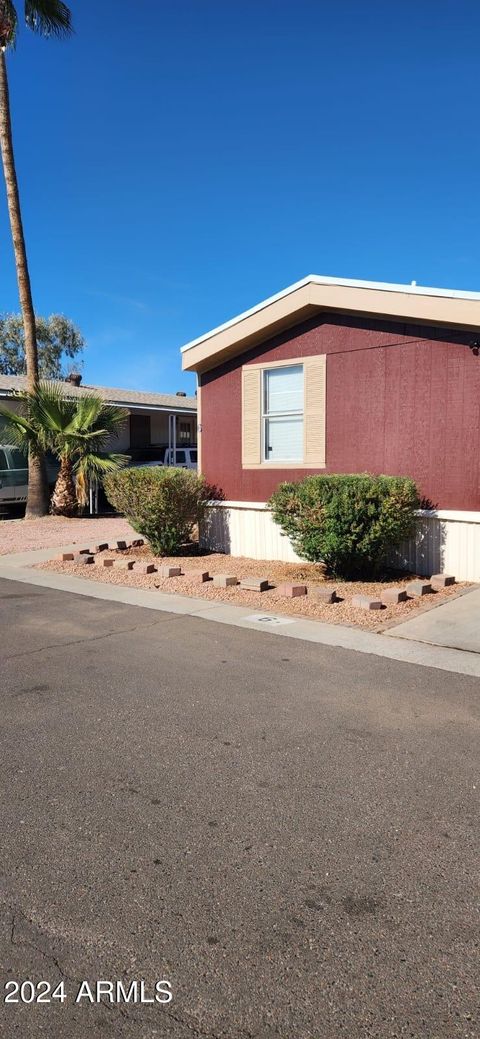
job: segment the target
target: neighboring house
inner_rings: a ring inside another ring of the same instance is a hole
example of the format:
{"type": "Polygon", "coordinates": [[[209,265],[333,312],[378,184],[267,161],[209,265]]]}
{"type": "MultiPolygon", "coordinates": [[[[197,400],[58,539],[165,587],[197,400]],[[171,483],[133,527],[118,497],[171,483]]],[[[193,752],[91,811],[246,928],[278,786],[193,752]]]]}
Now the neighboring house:
{"type": "Polygon", "coordinates": [[[182,348],[183,368],[198,373],[200,468],[208,480],[221,488],[227,500],[213,511],[208,536],[214,546],[260,558],[295,558],[291,547],[272,522],[264,504],[280,481],[300,480],[309,473],[369,472],[411,476],[434,509],[420,518],[418,542],[404,547],[404,562],[427,574],[440,566],[453,569],[457,577],[480,579],[480,293],[356,281],[310,276],[182,348]]]}
{"type": "MultiPolygon", "coordinates": [[[[112,442],[112,449],[130,455],[134,461],[163,460],[165,450],[176,451],[177,463],[182,461],[182,448],[195,446],[197,442],[197,402],[195,397],[187,397],[184,393],[164,394],[95,386],[81,386],[81,376],[73,375],[67,379],[69,394],[80,396],[93,391],[106,401],[126,408],[129,413],[127,424],[119,437],[112,442]]],[[[12,397],[16,391],[26,388],[26,378],[22,376],[10,376],[0,375],[0,402],[13,410],[17,404],[12,397]]]]}

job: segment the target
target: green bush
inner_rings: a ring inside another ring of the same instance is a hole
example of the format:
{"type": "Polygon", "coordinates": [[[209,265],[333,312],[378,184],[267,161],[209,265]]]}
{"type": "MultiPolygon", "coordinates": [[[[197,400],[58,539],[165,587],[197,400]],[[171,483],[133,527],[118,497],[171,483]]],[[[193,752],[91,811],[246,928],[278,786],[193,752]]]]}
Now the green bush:
{"type": "Polygon", "coordinates": [[[311,476],[298,483],[282,483],[273,494],[269,503],[275,521],[289,537],[297,553],[306,560],[324,563],[331,574],[351,579],[376,576],[381,570],[391,549],[414,532],[414,512],[419,506],[419,497],[415,483],[406,477],[362,475],[327,475],[311,476]]]}
{"type": "Polygon", "coordinates": [[[104,480],[104,488],[109,501],[115,509],[126,516],[134,529],[144,535],[157,555],[178,555],[181,548],[191,537],[195,525],[200,522],[207,502],[219,493],[192,470],[158,466],[160,467],[128,468],[108,475],[104,480]]]}

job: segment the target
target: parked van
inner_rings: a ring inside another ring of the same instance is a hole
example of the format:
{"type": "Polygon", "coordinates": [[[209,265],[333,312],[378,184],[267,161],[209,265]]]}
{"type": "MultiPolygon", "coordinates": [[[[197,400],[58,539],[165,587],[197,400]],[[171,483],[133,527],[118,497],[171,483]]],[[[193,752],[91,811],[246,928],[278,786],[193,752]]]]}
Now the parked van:
{"type": "MultiPolygon", "coordinates": [[[[11,445],[0,445],[0,507],[11,505],[11,506],[25,504],[27,499],[28,481],[28,465],[26,456],[17,448],[11,445]]],[[[54,485],[59,471],[59,462],[48,453],[46,459],[48,484],[51,489],[54,485]]]]}
{"type": "Polygon", "coordinates": [[[133,467],[139,468],[143,468],[163,466],[170,466],[180,468],[197,469],[197,447],[182,447],[175,450],[167,448],[162,449],[158,452],[163,456],[153,460],[136,460],[132,462],[133,467]]]}
{"type": "Polygon", "coordinates": [[[179,467],[197,470],[197,447],[182,447],[175,450],[167,448],[164,457],[164,465],[179,467]]]}
{"type": "Polygon", "coordinates": [[[23,453],[12,445],[0,445],[0,505],[12,505],[26,503],[28,482],[28,469],[27,460],[23,453]]]}

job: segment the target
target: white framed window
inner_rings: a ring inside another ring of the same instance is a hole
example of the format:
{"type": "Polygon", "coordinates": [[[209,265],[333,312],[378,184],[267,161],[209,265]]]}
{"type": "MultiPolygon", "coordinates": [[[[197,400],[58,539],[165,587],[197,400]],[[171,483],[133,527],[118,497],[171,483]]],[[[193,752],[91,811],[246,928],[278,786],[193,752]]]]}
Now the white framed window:
{"type": "Polygon", "coordinates": [[[242,469],[325,469],[326,419],[326,355],[319,354],[283,361],[248,363],[242,367],[242,469]]]}
{"type": "Polygon", "coordinates": [[[262,408],[262,457],[265,462],[282,462],[303,461],[304,443],[304,370],[302,364],[263,369],[262,408]]]}

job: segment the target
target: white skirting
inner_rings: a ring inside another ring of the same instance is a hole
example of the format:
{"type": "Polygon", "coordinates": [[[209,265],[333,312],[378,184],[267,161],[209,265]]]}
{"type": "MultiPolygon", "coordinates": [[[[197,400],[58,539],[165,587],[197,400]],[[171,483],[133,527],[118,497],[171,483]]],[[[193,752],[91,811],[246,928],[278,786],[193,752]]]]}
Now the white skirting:
{"type": "MultiPolygon", "coordinates": [[[[459,580],[480,581],[480,512],[438,510],[430,512],[423,511],[418,513],[417,530],[416,536],[402,546],[392,555],[392,564],[427,577],[440,572],[452,574],[459,580]]],[[[259,559],[292,562],[300,561],[293,549],[289,540],[275,523],[265,503],[227,501],[214,503],[209,508],[201,533],[202,544],[212,550],[234,555],[259,559]]]]}
{"type": "Polygon", "coordinates": [[[265,503],[228,501],[215,503],[208,509],[208,514],[201,531],[201,542],[205,547],[232,555],[267,560],[278,560],[290,562],[301,561],[292,548],[289,538],[283,535],[279,527],[273,520],[270,512],[265,503]]]}

